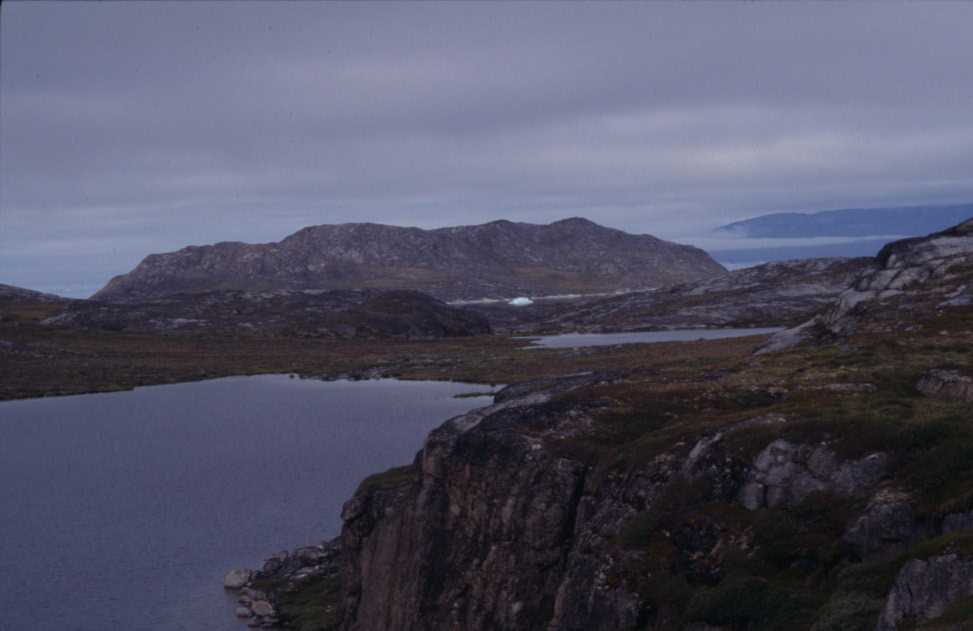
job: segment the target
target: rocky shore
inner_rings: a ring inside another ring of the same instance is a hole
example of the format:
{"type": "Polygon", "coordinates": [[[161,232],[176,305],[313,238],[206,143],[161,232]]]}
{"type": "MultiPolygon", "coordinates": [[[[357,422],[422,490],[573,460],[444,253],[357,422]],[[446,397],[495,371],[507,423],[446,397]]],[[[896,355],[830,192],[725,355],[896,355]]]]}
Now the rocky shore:
{"type": "MultiPolygon", "coordinates": [[[[293,551],[282,551],[267,559],[260,570],[240,569],[229,570],[224,578],[224,588],[238,595],[235,615],[250,628],[279,629],[281,604],[287,597],[310,585],[335,580],[340,569],[337,564],[339,548],[335,542],[325,542],[320,545],[297,548],[293,551]]],[[[327,611],[321,612],[322,619],[327,619],[327,611]]]]}

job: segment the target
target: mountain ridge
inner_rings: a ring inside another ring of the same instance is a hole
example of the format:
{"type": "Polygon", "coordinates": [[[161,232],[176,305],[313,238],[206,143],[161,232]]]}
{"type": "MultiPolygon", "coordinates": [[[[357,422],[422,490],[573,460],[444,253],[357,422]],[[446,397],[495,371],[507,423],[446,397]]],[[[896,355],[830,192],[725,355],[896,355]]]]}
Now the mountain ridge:
{"type": "Polygon", "coordinates": [[[672,243],[650,235],[634,235],[575,217],[543,225],[500,220],[479,225],[446,227],[429,230],[372,223],[328,224],[306,227],[276,242],[260,244],[225,242],[201,246],[189,246],[178,251],[147,256],[133,271],[116,277],[93,295],[94,299],[117,302],[135,301],[176,293],[218,290],[313,289],[406,289],[422,291],[441,299],[496,297],[509,298],[524,294],[579,293],[650,287],[706,279],[726,272],[706,252],[694,247],[672,243]]]}

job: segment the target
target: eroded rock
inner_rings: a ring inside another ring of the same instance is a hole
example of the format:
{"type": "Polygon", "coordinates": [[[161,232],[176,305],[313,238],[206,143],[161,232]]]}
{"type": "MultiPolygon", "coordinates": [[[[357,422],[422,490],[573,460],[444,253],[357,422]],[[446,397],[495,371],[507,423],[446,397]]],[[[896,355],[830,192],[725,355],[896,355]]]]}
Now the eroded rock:
{"type": "Polygon", "coordinates": [[[951,604],[963,598],[973,596],[973,559],[966,559],[957,554],[947,554],[926,560],[916,559],[907,563],[898,574],[893,588],[888,596],[876,631],[897,631],[901,622],[914,620],[921,622],[932,620],[942,615],[951,604]]]}
{"type": "Polygon", "coordinates": [[[777,439],[760,452],[754,460],[752,469],[738,495],[739,501],[751,511],[765,506],[771,508],[796,505],[815,492],[829,492],[848,497],[863,495],[878,483],[886,467],[887,457],[880,453],[871,454],[860,459],[841,462],[831,448],[825,444],[812,446],[793,443],[783,439],[777,439]]]}
{"type": "Polygon", "coordinates": [[[951,400],[973,402],[973,378],[962,375],[957,370],[944,370],[938,369],[929,371],[920,379],[916,385],[917,390],[926,396],[951,400]]]}

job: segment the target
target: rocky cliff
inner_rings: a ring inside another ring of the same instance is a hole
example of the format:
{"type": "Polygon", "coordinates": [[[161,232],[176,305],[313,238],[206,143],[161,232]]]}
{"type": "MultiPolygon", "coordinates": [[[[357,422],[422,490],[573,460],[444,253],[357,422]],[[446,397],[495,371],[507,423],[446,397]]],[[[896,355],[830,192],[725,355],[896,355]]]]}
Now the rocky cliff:
{"type": "Polygon", "coordinates": [[[175,293],[230,289],[255,291],[275,289],[305,290],[364,288],[420,290],[442,299],[452,299],[597,292],[654,287],[702,279],[725,273],[724,269],[700,249],[664,241],[648,235],[633,235],[578,218],[542,225],[497,221],[481,225],[426,230],[374,224],[321,225],[303,229],[274,244],[221,243],[148,256],[130,273],[113,278],[94,298],[113,302],[138,301],[175,293]]]}

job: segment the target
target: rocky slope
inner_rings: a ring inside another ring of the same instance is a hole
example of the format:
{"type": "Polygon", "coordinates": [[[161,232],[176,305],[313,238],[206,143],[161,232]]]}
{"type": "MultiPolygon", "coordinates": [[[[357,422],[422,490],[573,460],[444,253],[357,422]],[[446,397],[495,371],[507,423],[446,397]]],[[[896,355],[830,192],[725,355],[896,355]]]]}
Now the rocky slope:
{"type": "Polygon", "coordinates": [[[481,225],[426,230],[374,224],[323,225],[305,228],[274,244],[221,243],[148,256],[130,273],[113,278],[94,298],[112,302],[139,301],[175,293],[231,289],[247,291],[368,288],[420,290],[442,299],[509,297],[528,295],[602,292],[628,288],[640,289],[709,278],[726,271],[700,249],[664,241],[648,235],[633,235],[576,218],[543,225],[497,221],[481,225]]]}
{"type": "Polygon", "coordinates": [[[973,218],[950,229],[924,237],[903,240],[887,245],[876,258],[874,268],[860,275],[828,310],[795,328],[779,333],[767,347],[768,351],[784,349],[805,342],[841,338],[856,332],[869,333],[909,330],[916,318],[949,309],[973,305],[973,218]]]}
{"type": "MultiPolygon", "coordinates": [[[[564,303],[556,311],[553,305],[546,305],[537,320],[517,323],[510,329],[520,332],[571,330],[593,332],[662,328],[784,326],[802,322],[827,306],[861,274],[876,265],[870,258],[846,259],[836,258],[776,262],[739,270],[710,279],[671,287],[657,291],[631,293],[574,304],[564,303]]],[[[489,309],[480,309],[484,315],[491,316],[489,309]]],[[[505,324],[497,317],[498,324],[505,324]]]]}
{"type": "MultiPolygon", "coordinates": [[[[245,586],[239,614],[253,626],[281,624],[304,630],[382,631],[437,629],[768,631],[780,629],[849,631],[966,630],[973,620],[973,413],[962,385],[973,370],[973,308],[951,284],[973,282],[973,269],[943,266],[941,258],[973,255],[967,225],[928,239],[895,245],[880,261],[881,270],[865,272],[855,291],[896,291],[897,308],[855,312],[857,324],[837,342],[720,364],[704,359],[660,369],[582,374],[510,386],[488,407],[451,420],[432,433],[412,465],[367,479],[343,510],[344,527],[338,540],[271,558],[260,572],[235,574],[230,588],[245,586]],[[892,290],[895,278],[912,280],[892,290]]],[[[834,309],[840,322],[851,313],[845,302],[834,309]]]]}
{"type": "Polygon", "coordinates": [[[492,331],[485,317],[451,306],[424,294],[408,291],[347,290],[323,291],[283,291],[256,292],[234,291],[215,291],[192,294],[176,294],[136,303],[111,303],[91,300],[70,302],[63,311],[42,321],[46,326],[133,332],[191,333],[231,335],[287,335],[343,339],[397,337],[415,339],[488,334],[492,331]]]}

